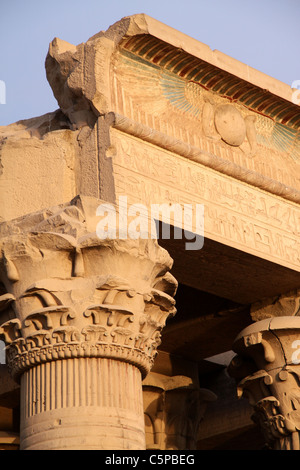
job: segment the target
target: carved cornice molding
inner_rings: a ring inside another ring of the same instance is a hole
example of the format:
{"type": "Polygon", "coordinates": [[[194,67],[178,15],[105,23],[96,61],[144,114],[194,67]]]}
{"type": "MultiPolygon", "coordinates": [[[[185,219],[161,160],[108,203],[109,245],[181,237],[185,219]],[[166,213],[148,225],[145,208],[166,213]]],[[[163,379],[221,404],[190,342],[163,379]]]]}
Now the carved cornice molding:
{"type": "Polygon", "coordinates": [[[75,46],[57,38],[50,44],[46,62],[46,75],[61,109],[69,119],[74,129],[93,128],[97,119],[115,113],[115,127],[123,131],[227,175],[293,202],[300,202],[299,181],[296,175],[291,175],[299,158],[299,106],[292,102],[292,89],[216,51],[168,27],[145,15],[135,15],[125,18],[90,38],[87,42],[75,46]],[[182,131],[182,118],[188,131],[185,141],[182,131]],[[239,149],[238,154],[231,149],[239,149]]]}
{"type": "Polygon", "coordinates": [[[229,367],[229,374],[238,380],[237,392],[239,397],[244,396],[248,399],[254,410],[253,420],[261,426],[268,446],[273,449],[300,450],[300,323],[300,317],[279,317],[260,321],[243,330],[235,340],[233,348],[238,354],[232,361],[229,367]]]}
{"type": "Polygon", "coordinates": [[[215,394],[208,390],[197,386],[190,377],[182,376],[167,376],[151,372],[143,382],[143,394],[147,449],[174,450],[195,450],[197,441],[198,430],[209,402],[216,400],[215,394]]]}
{"type": "MultiPolygon", "coordinates": [[[[79,198],[64,206],[33,215],[29,215],[8,223],[0,241],[2,257],[1,278],[6,291],[0,298],[2,312],[0,333],[7,346],[7,361],[12,373],[16,378],[23,371],[40,363],[60,359],[80,357],[108,357],[135,364],[145,376],[151,368],[160,340],[161,332],[168,317],[176,312],[174,299],[177,283],[169,271],[173,263],[167,252],[159,246],[155,240],[122,240],[112,239],[101,240],[89,229],[92,224],[83,208],[82,199],[79,198]]],[[[91,200],[85,198],[84,203],[91,200]]]]}

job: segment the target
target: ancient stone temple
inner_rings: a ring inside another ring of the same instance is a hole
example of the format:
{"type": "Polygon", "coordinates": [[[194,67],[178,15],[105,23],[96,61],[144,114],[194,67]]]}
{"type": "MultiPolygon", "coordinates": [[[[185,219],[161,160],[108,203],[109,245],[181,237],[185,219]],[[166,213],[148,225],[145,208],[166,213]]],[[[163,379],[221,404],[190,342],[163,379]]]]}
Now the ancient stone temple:
{"type": "Polygon", "coordinates": [[[1,175],[0,180],[0,245],[1,249],[0,338],[5,344],[5,362],[0,367],[0,448],[28,450],[88,449],[111,450],[300,449],[300,109],[293,89],[141,13],[124,19],[76,46],[55,38],[50,45],[45,64],[47,77],[58,104],[57,111],[0,128],[1,175]]]}

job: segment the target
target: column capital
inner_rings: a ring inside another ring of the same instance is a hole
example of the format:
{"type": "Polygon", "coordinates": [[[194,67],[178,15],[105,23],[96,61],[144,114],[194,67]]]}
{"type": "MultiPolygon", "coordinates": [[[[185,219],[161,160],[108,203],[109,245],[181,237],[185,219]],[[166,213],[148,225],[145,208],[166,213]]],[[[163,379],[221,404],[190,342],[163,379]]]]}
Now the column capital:
{"type": "Polygon", "coordinates": [[[96,210],[101,201],[86,197],[78,197],[70,203],[28,215],[4,224],[0,236],[2,294],[0,298],[1,309],[0,320],[0,335],[7,344],[7,361],[14,377],[29,368],[44,362],[62,359],[85,357],[106,357],[128,362],[137,366],[145,377],[154,361],[162,330],[168,317],[176,312],[174,298],[177,282],[169,272],[172,266],[172,260],[166,251],[154,239],[99,239],[96,233],[97,218],[96,210]]]}
{"type": "Polygon", "coordinates": [[[209,390],[202,388],[189,377],[183,375],[169,376],[151,372],[143,382],[143,394],[147,449],[174,450],[196,450],[197,438],[199,427],[204,415],[207,406],[209,402],[216,400],[215,394],[209,390]]]}
{"type": "Polygon", "coordinates": [[[268,446],[273,449],[292,450],[300,450],[300,317],[276,317],[259,321],[246,328],[239,334],[234,343],[233,348],[238,355],[234,357],[229,367],[229,374],[238,380],[237,392],[239,397],[244,396],[248,399],[254,410],[253,420],[260,424],[268,446]]]}

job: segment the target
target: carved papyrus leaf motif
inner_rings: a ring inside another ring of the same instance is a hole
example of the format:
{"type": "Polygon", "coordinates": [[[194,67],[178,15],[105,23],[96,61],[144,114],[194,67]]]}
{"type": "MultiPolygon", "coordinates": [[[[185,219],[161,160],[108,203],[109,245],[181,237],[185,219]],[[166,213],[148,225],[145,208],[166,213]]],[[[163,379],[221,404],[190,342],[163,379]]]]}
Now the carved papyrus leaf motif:
{"type": "Polygon", "coordinates": [[[13,301],[15,301],[15,296],[9,293],[0,296],[0,312],[6,310],[13,301]]]}
{"type": "MultiPolygon", "coordinates": [[[[31,232],[31,242],[35,245],[41,250],[42,248],[54,251],[54,247],[58,250],[65,250],[74,253],[72,265],[71,275],[76,277],[80,277],[84,276],[84,264],[81,246],[79,241],[74,237],[66,233],[57,233],[50,231],[41,232],[31,232]]],[[[64,223],[66,224],[58,227],[58,231],[62,227],[64,227],[66,231],[68,228],[68,223],[64,223]]],[[[47,225],[45,228],[49,228],[47,225]]]]}
{"type": "Polygon", "coordinates": [[[21,336],[21,324],[20,320],[16,319],[12,319],[2,324],[0,328],[0,339],[2,339],[6,344],[10,344],[21,336]]]}
{"type": "Polygon", "coordinates": [[[20,297],[22,298],[34,296],[38,297],[44,307],[49,307],[58,305],[62,305],[59,299],[51,292],[49,290],[35,287],[31,287],[20,297]]]}
{"type": "Polygon", "coordinates": [[[57,306],[53,307],[47,307],[36,311],[29,315],[24,322],[25,327],[29,327],[32,323],[37,330],[43,329],[47,330],[52,329],[57,325],[66,325],[68,318],[75,319],[75,313],[69,310],[69,308],[64,306],[57,306]]]}
{"type": "Polygon", "coordinates": [[[48,331],[42,330],[40,330],[33,333],[26,337],[25,342],[25,346],[27,350],[29,350],[33,348],[40,348],[46,345],[49,345],[51,341],[51,337],[48,331]]]}
{"type": "Polygon", "coordinates": [[[93,343],[107,341],[107,337],[108,335],[107,330],[105,327],[98,325],[90,325],[88,326],[83,328],[81,332],[85,339],[85,341],[91,342],[93,343]]]}
{"type": "Polygon", "coordinates": [[[171,273],[167,272],[163,277],[156,279],[156,280],[153,286],[153,289],[157,291],[161,291],[170,296],[175,296],[177,290],[178,284],[175,278],[171,273]]]}
{"type": "Polygon", "coordinates": [[[238,384],[237,389],[237,393],[238,399],[246,395],[248,399],[250,404],[253,406],[264,397],[270,395],[270,393],[267,387],[272,384],[273,380],[271,376],[264,370],[259,370],[241,380],[238,384]]]}
{"type": "Polygon", "coordinates": [[[152,288],[151,293],[151,302],[152,302],[157,305],[161,308],[161,310],[169,311],[171,313],[173,312],[173,308],[175,304],[175,300],[170,296],[162,291],[157,290],[152,288]]]}
{"type": "Polygon", "coordinates": [[[119,292],[126,292],[129,297],[135,297],[136,293],[135,289],[131,287],[125,279],[114,276],[109,276],[97,285],[96,289],[104,293],[103,304],[115,304],[115,298],[119,292]]]}
{"type": "Polygon", "coordinates": [[[76,277],[83,277],[85,272],[84,267],[83,255],[81,249],[78,247],[76,247],[75,250],[75,255],[73,267],[73,275],[76,277]]]}
{"type": "Polygon", "coordinates": [[[255,414],[253,417],[256,422],[260,422],[264,430],[267,434],[269,439],[278,437],[282,435],[286,435],[290,432],[295,431],[295,427],[289,425],[288,421],[279,412],[280,403],[274,396],[269,396],[262,399],[256,403],[255,408],[255,414]],[[286,423],[288,425],[286,428],[286,423]]]}
{"type": "Polygon", "coordinates": [[[98,304],[89,306],[84,312],[84,316],[88,317],[92,316],[93,324],[100,324],[108,326],[124,326],[125,322],[127,321],[132,323],[134,320],[134,316],[132,312],[128,310],[123,309],[116,305],[98,304]]]}
{"type": "Polygon", "coordinates": [[[57,343],[64,343],[79,342],[80,340],[80,333],[78,329],[78,328],[71,326],[65,326],[63,327],[54,329],[53,334],[52,333],[53,338],[56,338],[57,343]]]}
{"type": "Polygon", "coordinates": [[[15,265],[11,259],[3,254],[4,265],[6,269],[7,277],[11,282],[17,282],[20,278],[19,279],[19,274],[15,265]]]}
{"type": "Polygon", "coordinates": [[[263,339],[262,333],[258,332],[259,333],[253,333],[244,337],[244,342],[246,347],[249,347],[254,346],[260,344],[264,347],[264,352],[265,360],[270,363],[274,362],[275,358],[275,353],[272,347],[269,342],[263,339]]]}
{"type": "Polygon", "coordinates": [[[111,333],[111,337],[113,338],[113,343],[116,343],[120,345],[128,345],[131,340],[132,342],[133,338],[133,333],[131,330],[119,327],[116,328],[115,327],[111,333]]]}

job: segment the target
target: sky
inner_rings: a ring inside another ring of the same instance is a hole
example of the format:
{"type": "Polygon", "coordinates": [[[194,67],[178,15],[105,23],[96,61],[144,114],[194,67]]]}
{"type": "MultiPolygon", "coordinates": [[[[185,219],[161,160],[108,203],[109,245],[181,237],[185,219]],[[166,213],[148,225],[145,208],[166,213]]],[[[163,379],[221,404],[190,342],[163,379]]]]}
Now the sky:
{"type": "Polygon", "coordinates": [[[300,0],[147,0],[49,0],[0,0],[0,125],[6,125],[20,120],[38,116],[56,110],[58,106],[46,78],[44,64],[50,42],[56,37],[76,45],[86,41],[97,32],[104,30],[123,17],[137,13],[144,13],[216,49],[291,86],[292,82],[300,79],[300,0]]]}

